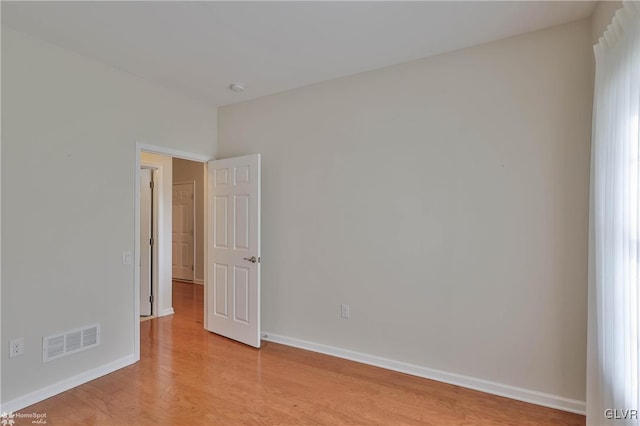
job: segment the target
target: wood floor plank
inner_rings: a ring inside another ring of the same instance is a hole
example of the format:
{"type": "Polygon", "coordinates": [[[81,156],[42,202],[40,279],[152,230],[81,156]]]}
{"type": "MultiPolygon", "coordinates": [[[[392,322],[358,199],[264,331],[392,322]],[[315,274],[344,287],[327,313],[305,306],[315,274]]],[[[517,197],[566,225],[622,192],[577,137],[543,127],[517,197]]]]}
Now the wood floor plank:
{"type": "MultiPolygon", "coordinates": [[[[173,282],[174,315],[141,322],[141,361],[135,364],[24,409],[23,413],[46,413],[47,425],[431,425],[435,426],[458,425],[576,426],[585,424],[584,416],[568,413],[324,355],[267,342],[258,350],[205,331],[203,327],[203,288],[199,285],[173,282]]],[[[21,419],[16,424],[31,424],[31,420],[21,419]]]]}

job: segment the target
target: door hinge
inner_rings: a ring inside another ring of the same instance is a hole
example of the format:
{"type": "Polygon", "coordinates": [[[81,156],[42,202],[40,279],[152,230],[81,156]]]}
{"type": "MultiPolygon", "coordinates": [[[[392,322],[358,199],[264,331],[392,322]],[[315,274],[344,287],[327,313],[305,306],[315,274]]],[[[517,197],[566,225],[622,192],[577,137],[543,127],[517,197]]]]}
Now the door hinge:
{"type": "Polygon", "coordinates": [[[149,298],[149,302],[152,303],[153,303],[153,295],[150,295],[149,298]]]}
{"type": "Polygon", "coordinates": [[[149,242],[150,246],[153,246],[154,244],[154,238],[152,238],[154,237],[150,238],[149,242]]]}
{"type": "Polygon", "coordinates": [[[192,272],[194,270],[194,266],[192,264],[191,268],[192,272]]]}
{"type": "Polygon", "coordinates": [[[154,189],[154,181],[150,181],[150,188],[153,189],[154,189]]]}

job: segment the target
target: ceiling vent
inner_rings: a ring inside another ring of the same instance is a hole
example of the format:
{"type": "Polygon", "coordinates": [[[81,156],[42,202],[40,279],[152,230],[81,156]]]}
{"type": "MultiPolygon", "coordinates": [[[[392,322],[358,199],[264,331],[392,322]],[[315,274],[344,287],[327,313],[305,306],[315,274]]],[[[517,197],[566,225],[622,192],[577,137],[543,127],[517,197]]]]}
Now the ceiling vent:
{"type": "Polygon", "coordinates": [[[88,326],[61,334],[49,336],[43,338],[43,362],[47,362],[67,355],[89,349],[100,344],[100,324],[94,324],[88,326]]]}

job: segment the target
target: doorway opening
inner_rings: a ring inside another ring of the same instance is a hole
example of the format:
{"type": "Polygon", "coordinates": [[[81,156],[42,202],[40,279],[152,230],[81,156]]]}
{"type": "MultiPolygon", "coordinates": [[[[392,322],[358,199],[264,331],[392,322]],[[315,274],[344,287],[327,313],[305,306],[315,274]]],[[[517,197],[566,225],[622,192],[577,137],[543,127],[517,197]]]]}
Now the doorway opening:
{"type": "Polygon", "coordinates": [[[205,165],[201,162],[192,161],[173,157],[172,166],[172,251],[172,274],[173,280],[204,285],[204,245],[205,241],[204,224],[205,196],[205,165]]]}
{"type": "MultiPolygon", "coordinates": [[[[201,173],[200,179],[191,179],[194,189],[194,201],[198,202],[198,193],[201,192],[201,217],[204,222],[206,205],[204,198],[206,193],[206,164],[211,158],[195,154],[138,143],[136,147],[135,169],[137,186],[135,193],[135,250],[134,273],[134,351],[136,361],[140,359],[140,321],[174,314],[173,299],[173,202],[173,161],[187,161],[199,166],[201,173]],[[153,181],[150,195],[143,190],[147,184],[147,176],[153,181]],[[151,212],[149,212],[149,201],[147,197],[151,199],[151,212]],[[148,240],[146,236],[145,230],[151,234],[148,240]],[[202,187],[198,188],[199,181],[202,187]]],[[[193,238],[194,244],[192,251],[194,273],[192,283],[202,284],[206,282],[206,268],[202,268],[202,274],[197,275],[197,250],[196,245],[199,239],[204,242],[204,223],[198,227],[195,218],[192,220],[194,234],[193,238]],[[198,231],[203,235],[198,237],[198,231]]],[[[204,259],[206,245],[202,244],[200,255],[204,259]]],[[[192,210],[195,217],[197,205],[192,210]]]]}
{"type": "MultiPolygon", "coordinates": [[[[188,160],[200,163],[202,180],[202,197],[198,196],[198,183],[194,185],[195,212],[201,211],[203,224],[199,227],[195,216],[185,229],[200,229],[204,231],[199,238],[196,232],[193,237],[193,268],[192,282],[188,284],[196,292],[198,287],[196,280],[201,279],[203,283],[203,329],[238,341],[256,348],[260,348],[260,198],[261,155],[257,154],[212,161],[208,158],[179,151],[137,143],[136,147],[135,172],[136,188],[139,184],[142,164],[149,164],[156,169],[154,183],[158,208],[154,221],[157,230],[153,242],[154,261],[152,275],[153,312],[158,316],[173,315],[173,221],[173,164],[176,159],[188,160]],[[197,241],[202,241],[202,250],[197,249],[197,241]],[[203,202],[201,209],[197,204],[198,198],[203,202]],[[198,264],[203,268],[198,276],[198,264]],[[202,256],[198,262],[198,254],[202,256]]],[[[134,204],[135,208],[134,313],[134,361],[140,360],[141,266],[141,248],[140,191],[136,189],[134,204]]],[[[192,218],[189,212],[175,217],[192,218]]]]}

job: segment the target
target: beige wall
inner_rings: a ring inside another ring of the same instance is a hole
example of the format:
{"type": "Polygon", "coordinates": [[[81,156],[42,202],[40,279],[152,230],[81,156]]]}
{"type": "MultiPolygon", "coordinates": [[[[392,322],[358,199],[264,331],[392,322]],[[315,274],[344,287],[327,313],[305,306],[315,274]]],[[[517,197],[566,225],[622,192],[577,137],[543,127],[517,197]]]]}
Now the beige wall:
{"type": "Polygon", "coordinates": [[[219,109],[218,158],[261,152],[263,161],[262,302],[264,331],[563,397],[585,401],[585,373],[588,198],[592,83],[591,22],[582,21],[401,65],[315,85],[219,109]],[[351,320],[340,319],[340,303],[351,304],[351,320]]]}
{"type": "Polygon", "coordinates": [[[2,237],[2,316],[1,321],[2,393],[3,403],[27,397],[34,392],[91,371],[116,364],[134,355],[134,268],[122,263],[122,251],[134,251],[135,142],[139,142],[211,156],[216,152],[216,110],[106,66],[21,34],[2,26],[2,237]],[[42,337],[92,323],[101,323],[102,343],[99,347],[42,364],[42,337]],[[25,355],[8,360],[8,341],[20,337],[25,338],[25,355]]]}
{"type": "Polygon", "coordinates": [[[195,201],[196,205],[195,220],[195,283],[204,284],[204,195],[204,164],[192,161],[174,158],[173,161],[173,183],[178,183],[195,182],[195,201]]]}

